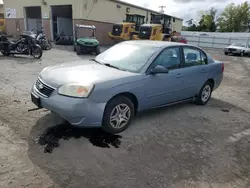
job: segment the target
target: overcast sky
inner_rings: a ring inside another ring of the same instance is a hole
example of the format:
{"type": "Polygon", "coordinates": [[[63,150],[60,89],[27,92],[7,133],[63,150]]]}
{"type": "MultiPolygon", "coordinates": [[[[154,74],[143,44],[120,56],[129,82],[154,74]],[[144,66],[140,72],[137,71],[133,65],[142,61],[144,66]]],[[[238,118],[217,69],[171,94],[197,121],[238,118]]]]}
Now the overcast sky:
{"type": "MultiPolygon", "coordinates": [[[[129,3],[135,4],[149,8],[155,10],[160,10],[158,6],[163,5],[167,7],[164,9],[166,14],[169,14],[178,17],[182,18],[186,20],[193,18],[193,19],[197,18],[198,14],[196,13],[202,10],[207,10],[211,7],[214,7],[221,11],[222,10],[223,10],[226,5],[233,2],[233,3],[238,4],[243,2],[246,1],[246,0],[122,0],[129,3]]],[[[250,4],[250,0],[247,0],[249,2],[250,4]]]]}

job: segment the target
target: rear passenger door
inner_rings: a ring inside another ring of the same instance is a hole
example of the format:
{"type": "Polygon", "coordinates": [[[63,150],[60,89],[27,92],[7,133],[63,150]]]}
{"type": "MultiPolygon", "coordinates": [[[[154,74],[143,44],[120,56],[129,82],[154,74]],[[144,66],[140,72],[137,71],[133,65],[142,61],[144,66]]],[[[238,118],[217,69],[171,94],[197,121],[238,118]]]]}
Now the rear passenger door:
{"type": "Polygon", "coordinates": [[[202,86],[206,81],[208,78],[207,79],[209,69],[208,68],[207,61],[207,57],[205,53],[201,50],[198,48],[186,46],[187,47],[182,47],[182,49],[184,60],[182,66],[182,71],[181,73],[183,77],[183,83],[184,83],[183,87],[183,91],[181,94],[181,99],[186,99],[195,96],[199,91],[202,86]]]}

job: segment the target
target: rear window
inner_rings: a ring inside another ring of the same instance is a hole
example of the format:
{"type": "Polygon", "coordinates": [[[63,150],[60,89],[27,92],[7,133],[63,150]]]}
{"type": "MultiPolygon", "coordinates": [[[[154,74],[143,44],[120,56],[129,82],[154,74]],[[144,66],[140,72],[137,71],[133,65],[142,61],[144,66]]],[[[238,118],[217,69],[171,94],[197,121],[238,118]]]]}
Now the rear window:
{"type": "Polygon", "coordinates": [[[147,27],[141,27],[140,32],[142,35],[151,35],[151,28],[147,27]]]}
{"type": "Polygon", "coordinates": [[[241,43],[233,43],[232,46],[245,47],[245,44],[241,43]]]}
{"type": "Polygon", "coordinates": [[[207,55],[207,60],[208,64],[213,63],[214,63],[214,62],[213,58],[209,55],[207,55]]]}

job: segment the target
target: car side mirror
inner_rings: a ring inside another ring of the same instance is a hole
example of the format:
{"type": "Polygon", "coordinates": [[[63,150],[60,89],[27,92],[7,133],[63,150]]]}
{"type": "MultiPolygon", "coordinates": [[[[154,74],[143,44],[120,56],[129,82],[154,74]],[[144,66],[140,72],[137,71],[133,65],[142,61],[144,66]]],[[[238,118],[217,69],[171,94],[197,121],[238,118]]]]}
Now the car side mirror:
{"type": "Polygon", "coordinates": [[[157,74],[165,73],[169,73],[169,70],[165,67],[161,65],[157,65],[157,66],[152,69],[151,69],[150,73],[154,75],[157,74]]]}

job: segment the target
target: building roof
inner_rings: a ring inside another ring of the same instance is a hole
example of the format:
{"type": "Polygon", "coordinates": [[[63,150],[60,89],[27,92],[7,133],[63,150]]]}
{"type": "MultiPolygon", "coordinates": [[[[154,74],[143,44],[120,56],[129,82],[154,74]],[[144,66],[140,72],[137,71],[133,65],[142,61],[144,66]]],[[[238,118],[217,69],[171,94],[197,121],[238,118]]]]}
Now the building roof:
{"type": "MultiPolygon", "coordinates": [[[[150,9],[140,6],[129,3],[119,0],[109,0],[111,1],[125,5],[134,7],[140,9],[148,11],[159,14],[162,14],[160,12],[150,9]]],[[[174,17],[172,18],[175,18],[180,20],[184,20],[181,18],[180,18],[166,14],[163,15],[174,17]]]]}

